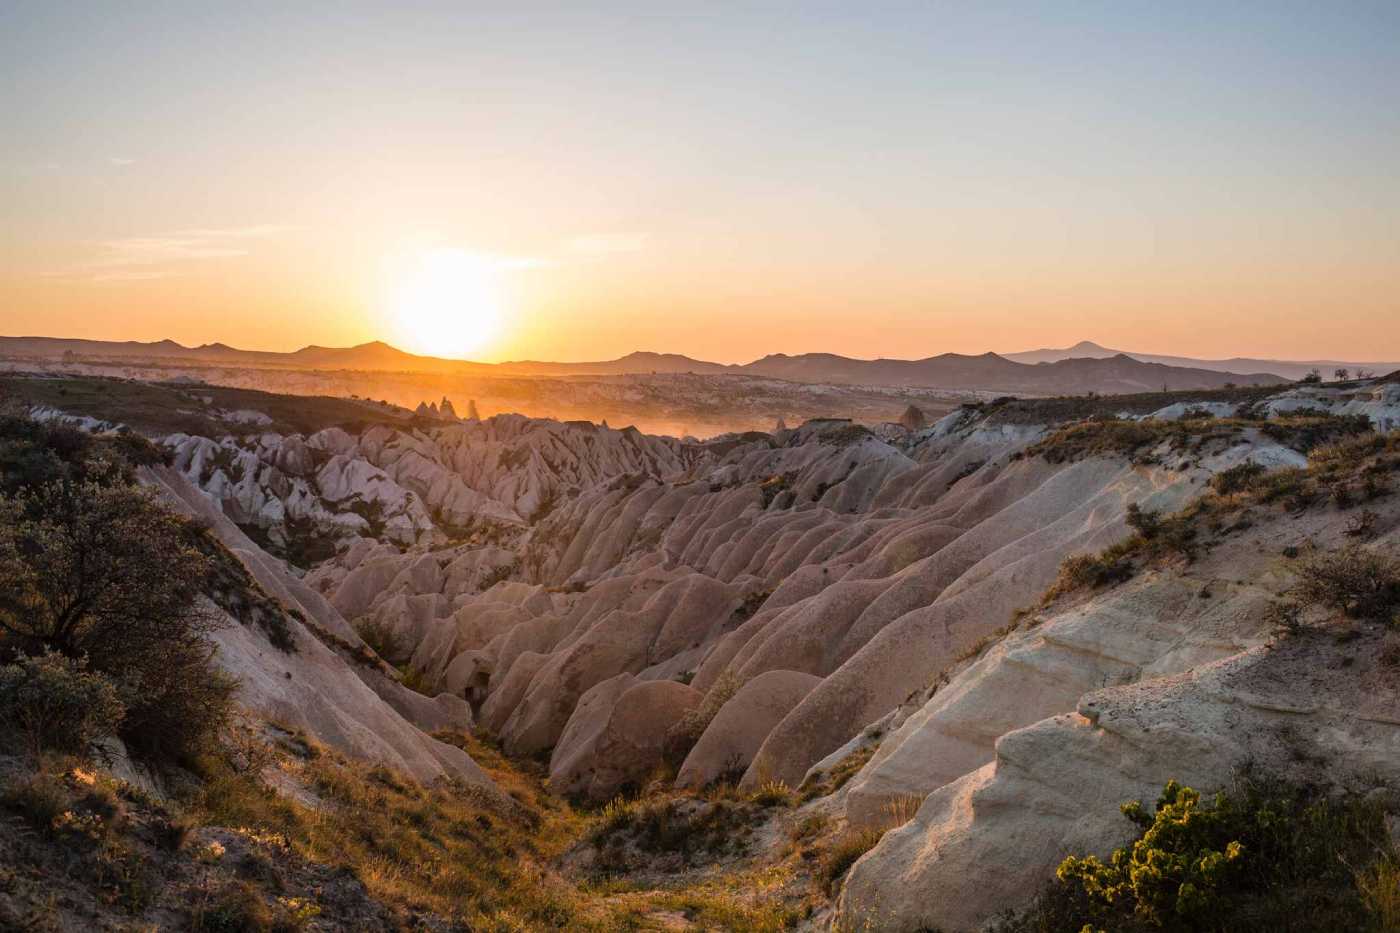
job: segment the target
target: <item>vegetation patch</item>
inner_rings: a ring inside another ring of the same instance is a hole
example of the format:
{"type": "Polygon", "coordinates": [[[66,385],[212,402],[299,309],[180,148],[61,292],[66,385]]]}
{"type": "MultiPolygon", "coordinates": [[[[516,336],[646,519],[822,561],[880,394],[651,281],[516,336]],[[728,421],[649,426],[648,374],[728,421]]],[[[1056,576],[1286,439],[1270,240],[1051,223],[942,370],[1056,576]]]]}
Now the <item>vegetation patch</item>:
{"type": "Polygon", "coordinates": [[[1315,554],[1303,561],[1297,569],[1298,581],[1292,591],[1293,597],[1303,606],[1320,605],[1354,619],[1400,624],[1400,561],[1393,556],[1356,545],[1350,545],[1338,551],[1315,554]]]}
{"type": "MultiPolygon", "coordinates": [[[[1312,448],[1306,468],[1285,467],[1269,470],[1251,462],[1241,463],[1214,476],[1207,491],[1180,511],[1166,516],[1130,504],[1125,520],[1134,534],[1098,553],[1074,555],[1064,561],[1058,578],[1042,599],[1041,606],[1062,595],[1082,589],[1101,589],[1130,579],[1144,564],[1169,559],[1191,560],[1222,537],[1249,527],[1256,510],[1295,512],[1328,505],[1348,510],[1356,501],[1369,501],[1390,494],[1392,476],[1400,470],[1400,436],[1384,436],[1367,432],[1312,448]]],[[[1349,599],[1365,601],[1388,598],[1377,558],[1367,557],[1357,566],[1372,577],[1368,580],[1352,579],[1353,586],[1376,589],[1371,597],[1356,590],[1349,599]]],[[[1362,512],[1348,524],[1348,535],[1366,538],[1375,531],[1376,516],[1362,512]]]]}
{"type": "Polygon", "coordinates": [[[270,596],[252,576],[244,564],[215,537],[207,525],[196,521],[185,521],[181,529],[183,538],[192,549],[204,557],[206,562],[203,590],[216,605],[244,625],[259,628],[276,648],[287,653],[296,653],[296,647],[290,621],[295,616],[280,601],[270,596]]]}
{"type": "Polygon", "coordinates": [[[1294,931],[1394,930],[1396,895],[1393,888],[1396,860],[1380,806],[1363,800],[1329,798],[1314,790],[1246,777],[1235,787],[1207,801],[1193,789],[1169,781],[1151,814],[1138,801],[1124,804],[1121,812],[1139,829],[1138,837],[1103,861],[1093,855],[1065,858],[1051,883],[1023,915],[1007,919],[997,928],[1003,933],[1024,933],[1072,930],[1167,931],[1290,930],[1294,931]]]}
{"type": "Polygon", "coordinates": [[[667,764],[678,769],[724,704],[736,694],[742,684],[732,672],[726,671],[716,680],[700,703],[685,712],[679,720],[670,727],[663,748],[663,757],[667,764]]]}
{"type": "Polygon", "coordinates": [[[1113,417],[1095,417],[1062,427],[1026,449],[1025,456],[1040,456],[1052,463],[1072,462],[1090,457],[1126,457],[1138,463],[1152,462],[1148,452],[1164,445],[1173,453],[1200,453],[1213,443],[1232,443],[1247,430],[1253,429],[1282,445],[1306,454],[1317,447],[1371,432],[1370,422],[1365,416],[1340,416],[1319,412],[1285,414],[1266,421],[1247,418],[1186,417],[1171,421],[1151,419],[1136,420],[1113,417]]]}
{"type": "Polygon", "coordinates": [[[756,805],[723,799],[713,800],[682,796],[638,801],[615,800],[604,808],[601,821],[588,838],[597,852],[594,867],[606,875],[651,865],[656,858],[669,855],[677,857],[681,867],[703,858],[711,860],[728,855],[743,855],[747,852],[757,809],[756,805]]]}
{"type": "Polygon", "coordinates": [[[368,427],[380,423],[404,428],[409,419],[405,412],[361,400],[323,396],[278,394],[249,389],[203,384],[196,386],[97,376],[43,376],[28,374],[0,374],[0,397],[14,400],[25,406],[40,405],[76,412],[153,435],[180,433],[210,437],[254,435],[269,431],[285,434],[310,434],[332,426],[368,427]],[[220,412],[253,410],[269,416],[271,424],[251,425],[223,420],[220,412]]]}
{"type": "Polygon", "coordinates": [[[825,773],[814,773],[806,777],[798,789],[798,803],[805,803],[815,798],[829,796],[842,788],[868,763],[878,748],[878,744],[870,744],[852,751],[825,773]]]}

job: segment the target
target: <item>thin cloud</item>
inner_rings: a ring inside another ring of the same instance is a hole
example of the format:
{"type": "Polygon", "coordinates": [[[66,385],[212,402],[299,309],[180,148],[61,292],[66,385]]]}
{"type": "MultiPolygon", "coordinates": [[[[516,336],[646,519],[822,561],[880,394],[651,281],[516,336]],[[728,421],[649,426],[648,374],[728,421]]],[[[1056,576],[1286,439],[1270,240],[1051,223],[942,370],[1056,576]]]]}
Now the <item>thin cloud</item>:
{"type": "Polygon", "coordinates": [[[297,229],[290,225],[263,224],[240,227],[226,228],[197,228],[173,232],[170,236],[204,239],[244,239],[272,237],[297,229]]]}
{"type": "Polygon", "coordinates": [[[127,270],[123,271],[101,272],[92,275],[91,280],[95,282],[118,282],[141,281],[168,278],[173,276],[174,272],[154,270],[148,271],[127,270]]]}
{"type": "Polygon", "coordinates": [[[136,160],[131,158],[109,157],[107,162],[112,165],[121,167],[128,166],[135,164],[136,160]]]}
{"type": "Polygon", "coordinates": [[[573,253],[592,256],[631,253],[639,252],[647,248],[649,236],[641,233],[622,233],[618,234],[594,234],[577,237],[568,242],[568,250],[573,253]]]}
{"type": "Polygon", "coordinates": [[[292,228],[279,225],[264,224],[229,228],[196,228],[149,236],[120,238],[99,243],[97,255],[79,269],[79,273],[88,275],[93,281],[132,281],[166,277],[176,273],[169,267],[193,261],[235,258],[248,255],[250,250],[248,241],[272,237],[292,228]]]}

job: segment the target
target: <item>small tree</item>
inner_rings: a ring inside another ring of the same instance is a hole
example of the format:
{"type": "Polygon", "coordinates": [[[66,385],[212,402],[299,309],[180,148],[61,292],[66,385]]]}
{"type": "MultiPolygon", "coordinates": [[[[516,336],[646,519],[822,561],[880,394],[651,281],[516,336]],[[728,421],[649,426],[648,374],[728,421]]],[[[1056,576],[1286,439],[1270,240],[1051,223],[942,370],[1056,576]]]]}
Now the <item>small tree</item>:
{"type": "Polygon", "coordinates": [[[1334,370],[1334,376],[1336,380],[1344,382],[1349,380],[1350,376],[1349,370],[1344,367],[1340,367],[1334,370]]]}
{"type": "Polygon", "coordinates": [[[184,758],[196,751],[227,717],[235,683],[212,664],[213,646],[207,637],[220,618],[198,603],[210,571],[210,561],[190,544],[186,520],[157,503],[148,493],[120,483],[62,480],[0,498],[0,646],[12,653],[56,652],[72,660],[86,659],[91,669],[113,679],[126,712],[120,734],[132,749],[152,758],[184,758]]]}
{"type": "Polygon", "coordinates": [[[0,499],[0,631],[29,647],[55,650],[73,658],[87,653],[95,658],[120,650],[117,640],[126,645],[163,640],[174,627],[187,627],[196,621],[191,608],[209,568],[206,558],[183,542],[184,520],[155,503],[147,493],[123,485],[109,486],[93,481],[78,482],[60,481],[0,499]]]}
{"type": "Polygon", "coordinates": [[[1321,373],[1317,368],[1313,368],[1299,381],[1304,384],[1316,384],[1321,382],[1321,373]]]}
{"type": "Polygon", "coordinates": [[[1358,545],[1350,545],[1339,551],[1321,554],[1307,560],[1299,568],[1299,581],[1294,590],[1295,597],[1305,605],[1322,605],[1339,611],[1350,617],[1379,621],[1389,620],[1400,606],[1400,560],[1358,545]]]}

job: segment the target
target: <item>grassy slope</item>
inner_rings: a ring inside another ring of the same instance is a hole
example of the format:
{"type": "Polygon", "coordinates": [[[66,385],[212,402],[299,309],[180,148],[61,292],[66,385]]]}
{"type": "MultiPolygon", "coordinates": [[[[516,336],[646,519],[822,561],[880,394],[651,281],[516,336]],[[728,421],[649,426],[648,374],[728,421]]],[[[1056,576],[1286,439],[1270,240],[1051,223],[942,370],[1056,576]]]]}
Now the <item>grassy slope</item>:
{"type": "Polygon", "coordinates": [[[142,433],[165,434],[179,432],[215,437],[252,432],[311,433],[330,426],[380,423],[403,424],[408,420],[399,409],[389,409],[361,400],[331,397],[282,395],[247,389],[207,385],[183,385],[91,377],[53,378],[6,374],[0,376],[0,399],[11,398],[26,404],[46,405],[74,413],[125,424],[142,433]],[[274,423],[266,426],[242,425],[220,419],[214,409],[229,411],[248,409],[268,415],[274,423]]]}
{"type": "Polygon", "coordinates": [[[582,811],[546,792],[540,766],[507,760],[492,745],[464,735],[440,736],[465,747],[509,797],[505,802],[466,785],[420,786],[386,768],[350,761],[292,732],[266,723],[230,732],[220,753],[171,783],[173,802],[159,803],[90,763],[47,757],[40,765],[0,755],[0,824],[10,831],[0,843],[0,930],[17,923],[24,929],[178,929],[273,931],[305,929],[635,930],[670,929],[761,931],[791,929],[829,903],[819,876],[826,854],[842,843],[823,819],[794,809],[791,794],[756,801],[724,791],[705,797],[664,792],[600,813],[582,811]]]}

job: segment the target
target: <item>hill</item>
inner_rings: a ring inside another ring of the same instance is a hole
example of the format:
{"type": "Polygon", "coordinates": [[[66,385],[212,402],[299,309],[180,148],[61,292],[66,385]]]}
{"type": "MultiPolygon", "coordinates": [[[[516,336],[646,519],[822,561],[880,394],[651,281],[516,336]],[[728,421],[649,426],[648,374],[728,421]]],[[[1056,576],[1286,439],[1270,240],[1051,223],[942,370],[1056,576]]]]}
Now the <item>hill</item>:
{"type": "Polygon", "coordinates": [[[1086,340],[1067,348],[1057,349],[1048,348],[1004,354],[1005,358],[1022,363],[1053,363],[1068,359],[1091,358],[1105,358],[1123,355],[1142,361],[1177,367],[1184,367],[1243,375],[1259,372],[1273,373],[1291,380],[1301,379],[1314,369],[1329,378],[1338,369],[1346,369],[1353,373],[1363,369],[1376,374],[1388,373],[1400,368],[1400,362],[1389,361],[1362,362],[1325,359],[1303,360],[1282,360],[1236,357],[1225,359],[1205,359],[1110,349],[1086,340]]]}

